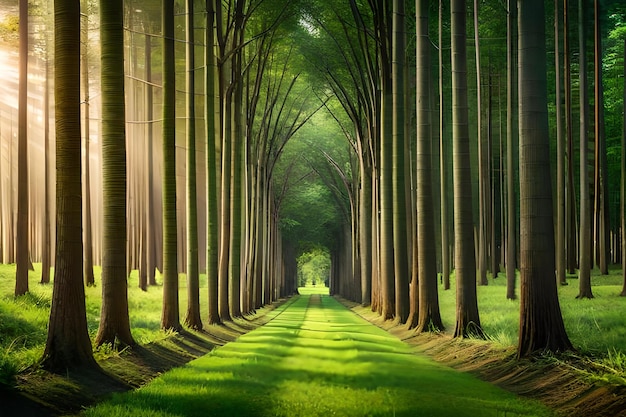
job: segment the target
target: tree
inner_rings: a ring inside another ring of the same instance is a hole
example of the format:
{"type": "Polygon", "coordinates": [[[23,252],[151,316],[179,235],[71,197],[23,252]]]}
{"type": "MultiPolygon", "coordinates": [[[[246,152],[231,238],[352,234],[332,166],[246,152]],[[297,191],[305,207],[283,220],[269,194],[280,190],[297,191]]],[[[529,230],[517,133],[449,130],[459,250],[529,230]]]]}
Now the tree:
{"type": "Polygon", "coordinates": [[[544,2],[540,0],[518,0],[519,79],[520,187],[520,277],[521,281],[520,322],[518,357],[528,356],[538,351],[564,351],[572,348],[564,327],[559,304],[555,272],[555,258],[552,198],[552,187],[550,179],[550,165],[548,115],[547,108],[546,41],[544,22],[544,2]]]}
{"type": "Polygon", "coordinates": [[[444,328],[440,315],[437,288],[437,278],[434,223],[434,219],[432,183],[432,157],[431,153],[432,135],[430,116],[431,111],[430,58],[430,41],[428,29],[428,0],[422,0],[416,3],[416,114],[417,144],[416,167],[417,190],[416,201],[418,274],[412,279],[418,279],[418,294],[413,293],[413,297],[419,296],[417,330],[421,332],[430,331],[438,331],[444,328]]]}
{"type": "MultiPolygon", "coordinates": [[[[622,231],[626,229],[626,110],[623,114],[622,136],[621,147],[621,191],[620,195],[621,201],[621,223],[622,231]]],[[[622,247],[622,266],[623,286],[620,296],[626,296],[626,233],[622,233],[622,239],[621,243],[622,247]]],[[[623,92],[623,103],[626,103],[626,37],[624,40],[624,47],[623,51],[624,61],[623,71],[624,75],[623,80],[624,85],[623,92]]]]}
{"type": "Polygon", "coordinates": [[[29,290],[28,280],[29,258],[29,229],[28,166],[28,136],[27,132],[28,124],[27,116],[28,104],[28,61],[29,57],[28,50],[28,0],[19,0],[19,51],[20,61],[19,65],[18,112],[18,195],[16,242],[17,262],[15,296],[25,295],[29,290]]]}
{"type": "Polygon", "coordinates": [[[205,39],[205,130],[207,139],[206,144],[207,206],[207,259],[206,263],[208,288],[208,324],[215,324],[220,322],[218,310],[218,202],[216,148],[216,122],[215,107],[216,103],[215,90],[216,75],[215,46],[215,31],[214,27],[215,15],[215,0],[206,0],[207,13],[205,39]]]}
{"type": "Polygon", "coordinates": [[[470,334],[482,334],[481,330],[476,293],[476,272],[475,249],[473,231],[472,197],[470,152],[469,145],[467,69],[466,34],[466,7],[465,0],[451,0],[452,59],[452,80],[453,92],[452,99],[454,179],[455,271],[457,292],[455,337],[464,337],[470,334]]]}
{"type": "Polygon", "coordinates": [[[560,44],[559,37],[559,0],[555,0],[554,5],[554,25],[555,47],[555,69],[556,109],[557,163],[556,183],[557,185],[557,197],[556,206],[557,210],[556,241],[556,276],[557,282],[561,285],[566,285],[566,262],[565,239],[565,156],[565,145],[564,141],[561,104],[561,75],[559,49],[560,44]]]}
{"type": "MultiPolygon", "coordinates": [[[[84,143],[85,156],[83,168],[84,178],[84,206],[83,210],[84,220],[84,249],[84,278],[86,286],[91,286],[95,285],[95,280],[93,268],[93,239],[92,226],[91,203],[91,194],[90,143],[90,136],[91,132],[90,125],[90,114],[89,61],[89,13],[86,11],[80,15],[83,23],[81,33],[82,42],[81,55],[81,79],[83,87],[84,105],[83,119],[84,143]]],[[[83,4],[85,9],[88,9],[88,4],[85,0],[83,4]]]]}
{"type": "Polygon", "coordinates": [[[515,38],[515,25],[517,17],[517,5],[515,0],[507,0],[507,105],[507,224],[506,259],[507,292],[506,299],[516,299],[516,293],[517,239],[516,226],[517,221],[516,204],[515,172],[514,155],[514,147],[517,140],[517,132],[515,124],[515,111],[516,93],[515,70],[516,66],[515,57],[515,49],[516,45],[515,38]]]}
{"type": "Polygon", "coordinates": [[[202,329],[202,324],[200,313],[199,289],[198,252],[198,227],[196,174],[196,132],[195,125],[196,121],[195,100],[195,64],[194,13],[193,0],[187,0],[186,29],[187,38],[186,49],[186,77],[187,93],[186,97],[187,115],[187,162],[186,166],[187,196],[187,281],[188,305],[185,322],[191,329],[202,329]]]}
{"type": "Polygon", "coordinates": [[[98,346],[107,343],[114,344],[117,340],[124,345],[134,345],[135,342],[131,334],[128,310],[126,233],[127,223],[126,219],[127,203],[125,109],[125,102],[119,98],[124,96],[124,53],[123,0],[101,0],[100,7],[101,71],[102,117],[102,157],[103,199],[106,203],[103,208],[102,306],[99,327],[95,342],[98,346]]]}
{"type": "Polygon", "coordinates": [[[407,225],[410,219],[407,215],[406,174],[406,150],[405,145],[407,140],[405,133],[405,84],[404,80],[406,47],[405,36],[405,19],[404,0],[393,0],[392,7],[392,28],[393,36],[391,44],[392,60],[392,102],[393,108],[392,125],[392,158],[393,162],[392,173],[393,198],[392,202],[393,218],[393,260],[395,284],[395,316],[401,323],[405,323],[409,314],[409,259],[408,248],[412,247],[412,234],[408,234],[407,230],[412,230],[407,225]]]}
{"type": "Polygon", "coordinates": [[[162,198],[163,210],[163,303],[161,325],[162,329],[172,329],[176,330],[180,328],[179,315],[178,283],[177,244],[176,182],[176,164],[175,117],[176,105],[174,39],[174,0],[162,0],[163,64],[163,139],[163,194],[162,198]]]}
{"type": "Polygon", "coordinates": [[[57,236],[56,257],[52,300],[46,345],[43,356],[43,365],[49,369],[61,371],[78,368],[99,368],[93,356],[87,326],[84,287],[82,277],[82,218],[81,159],[80,94],[79,84],[75,82],[80,78],[80,0],[57,0],[54,5],[55,25],[55,89],[56,115],[57,205],[57,236]]]}
{"type": "Polygon", "coordinates": [[[579,34],[580,50],[579,55],[580,63],[579,67],[580,109],[580,222],[579,245],[579,293],[576,298],[593,298],[591,286],[591,219],[588,162],[588,117],[589,109],[587,79],[586,18],[586,0],[579,0],[579,34]]]}

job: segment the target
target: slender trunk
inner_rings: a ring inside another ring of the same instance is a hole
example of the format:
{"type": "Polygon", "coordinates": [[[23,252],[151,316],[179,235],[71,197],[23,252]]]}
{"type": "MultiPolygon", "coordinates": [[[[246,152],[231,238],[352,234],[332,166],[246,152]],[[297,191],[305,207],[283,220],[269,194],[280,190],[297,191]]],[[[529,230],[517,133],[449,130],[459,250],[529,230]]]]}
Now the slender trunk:
{"type": "Polygon", "coordinates": [[[516,49],[515,32],[516,34],[515,25],[517,17],[517,3],[513,0],[508,0],[507,31],[507,234],[506,253],[507,299],[516,299],[516,278],[517,240],[516,225],[517,219],[516,208],[515,167],[514,156],[516,153],[514,148],[517,141],[517,133],[515,120],[516,86],[517,88],[515,72],[516,64],[515,53],[516,49]]]}
{"type": "Polygon", "coordinates": [[[88,58],[89,54],[89,16],[85,13],[81,15],[83,24],[82,27],[83,48],[81,50],[81,70],[82,74],[81,78],[83,87],[84,109],[83,113],[84,149],[85,155],[83,171],[84,173],[84,184],[83,188],[84,192],[84,221],[84,230],[83,234],[84,244],[84,266],[83,264],[85,285],[90,286],[95,285],[95,281],[93,269],[93,240],[92,227],[91,204],[90,155],[90,121],[89,62],[88,58]]]}
{"type": "Polygon", "coordinates": [[[557,282],[561,285],[566,285],[566,262],[565,239],[565,146],[562,128],[561,89],[561,76],[559,46],[560,42],[559,37],[560,32],[559,27],[559,0],[555,0],[554,5],[555,66],[556,112],[557,156],[557,171],[556,175],[557,193],[557,199],[556,206],[557,210],[556,241],[556,276],[557,282]]]}
{"type": "Polygon", "coordinates": [[[208,324],[215,324],[220,322],[218,310],[218,201],[217,178],[216,121],[216,100],[215,96],[216,66],[214,47],[215,31],[214,33],[215,0],[206,0],[207,18],[205,38],[205,133],[207,138],[206,145],[207,207],[207,258],[206,263],[208,294],[208,324]]]}
{"type": "Polygon", "coordinates": [[[588,167],[588,114],[589,110],[587,81],[586,36],[586,0],[579,0],[579,21],[580,61],[579,82],[580,92],[579,96],[580,100],[580,217],[579,254],[579,293],[576,298],[593,298],[591,286],[591,222],[590,199],[588,167]]]}
{"type": "MultiPolygon", "coordinates": [[[[626,232],[625,234],[626,226],[626,112],[623,112],[622,138],[621,149],[621,191],[620,195],[621,199],[621,247],[622,251],[621,256],[622,267],[623,285],[621,296],[626,296],[626,232]]],[[[626,64],[623,67],[623,102],[626,103],[626,64]]],[[[625,38],[623,51],[624,55],[624,62],[626,62],[626,40],[625,38]]]]}
{"type": "Polygon", "coordinates": [[[392,175],[392,180],[393,242],[393,266],[395,286],[395,318],[405,324],[409,314],[409,264],[408,247],[412,247],[407,239],[407,210],[405,158],[405,113],[404,96],[405,82],[404,78],[405,54],[405,21],[404,0],[393,0],[393,18],[392,75],[392,100],[393,105],[392,128],[392,158],[393,162],[392,175]]]}
{"type": "Polygon", "coordinates": [[[163,303],[161,325],[162,329],[180,329],[179,306],[177,246],[176,177],[176,145],[175,141],[176,105],[174,38],[174,0],[162,0],[163,38],[163,118],[162,126],[163,132],[163,232],[163,303]]]}
{"type": "Polygon", "coordinates": [[[28,156],[28,135],[27,131],[28,125],[27,115],[28,101],[28,61],[29,57],[28,50],[28,0],[19,0],[19,46],[20,58],[19,62],[18,115],[18,195],[16,242],[17,264],[16,275],[15,296],[25,295],[29,290],[28,274],[29,264],[29,235],[28,156]]]}
{"type": "Polygon", "coordinates": [[[188,300],[185,324],[191,328],[197,330],[202,328],[202,322],[200,312],[199,278],[198,257],[198,229],[196,171],[196,131],[195,126],[196,122],[195,99],[195,60],[194,13],[193,0],[187,0],[186,31],[187,36],[186,51],[186,77],[187,137],[186,172],[187,192],[186,196],[187,216],[187,292],[188,300]]]}
{"type": "Polygon", "coordinates": [[[453,93],[452,97],[454,180],[454,213],[455,235],[455,272],[457,289],[456,320],[455,337],[463,337],[473,334],[478,335],[482,334],[477,303],[476,286],[476,277],[475,246],[473,224],[470,149],[468,118],[469,111],[468,104],[466,36],[466,7],[465,0],[452,0],[451,5],[452,56],[452,79],[453,93]]]}
{"type": "Polygon", "coordinates": [[[439,88],[439,127],[440,149],[440,195],[441,217],[441,232],[442,270],[444,290],[450,289],[450,242],[449,244],[448,209],[447,172],[448,167],[446,161],[448,149],[445,138],[444,131],[445,122],[444,99],[444,87],[443,76],[444,72],[443,55],[443,0],[439,0],[438,23],[438,46],[439,80],[438,84],[439,88]]]}
{"type": "Polygon", "coordinates": [[[416,5],[416,110],[417,147],[416,162],[417,171],[416,176],[417,181],[416,212],[417,225],[418,293],[412,296],[419,296],[417,328],[418,332],[439,331],[444,329],[440,314],[437,287],[437,275],[435,242],[433,197],[432,182],[432,152],[431,148],[432,134],[430,116],[431,111],[430,58],[430,40],[428,34],[428,0],[421,0],[416,5]]]}
{"type": "Polygon", "coordinates": [[[474,0],[474,33],[475,53],[476,71],[477,103],[477,132],[478,154],[478,179],[479,216],[478,235],[478,259],[479,281],[480,285],[487,285],[487,249],[486,224],[487,216],[486,212],[487,204],[487,193],[485,169],[485,146],[483,142],[482,127],[482,100],[481,77],[481,69],[479,35],[479,5],[479,0],[474,0]]]}
{"type": "Polygon", "coordinates": [[[566,254],[567,272],[574,275],[577,265],[577,232],[576,209],[576,199],[574,185],[574,163],[572,109],[571,86],[570,54],[569,45],[569,27],[568,0],[564,0],[563,18],[564,34],[564,80],[565,118],[567,145],[567,175],[566,198],[566,254]]]}
{"type": "Polygon", "coordinates": [[[602,275],[608,275],[608,270],[609,231],[608,194],[607,161],[606,142],[604,128],[604,96],[602,70],[602,46],[600,17],[602,12],[599,0],[594,0],[594,68],[595,80],[594,84],[595,108],[595,179],[595,207],[594,211],[595,229],[594,233],[596,245],[597,264],[602,275]]]}

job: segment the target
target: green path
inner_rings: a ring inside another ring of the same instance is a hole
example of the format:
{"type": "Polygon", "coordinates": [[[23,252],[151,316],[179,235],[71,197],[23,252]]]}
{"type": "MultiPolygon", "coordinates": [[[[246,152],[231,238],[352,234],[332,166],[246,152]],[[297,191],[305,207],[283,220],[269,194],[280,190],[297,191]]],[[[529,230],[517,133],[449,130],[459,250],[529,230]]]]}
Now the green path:
{"type": "Polygon", "coordinates": [[[324,295],[301,295],[294,298],[276,311],[272,321],[184,367],[169,372],[142,389],[115,397],[110,401],[86,412],[87,416],[251,416],[349,416],[484,416],[551,415],[550,411],[534,402],[524,401],[489,384],[411,353],[409,346],[357,316],[331,297],[324,295]]]}

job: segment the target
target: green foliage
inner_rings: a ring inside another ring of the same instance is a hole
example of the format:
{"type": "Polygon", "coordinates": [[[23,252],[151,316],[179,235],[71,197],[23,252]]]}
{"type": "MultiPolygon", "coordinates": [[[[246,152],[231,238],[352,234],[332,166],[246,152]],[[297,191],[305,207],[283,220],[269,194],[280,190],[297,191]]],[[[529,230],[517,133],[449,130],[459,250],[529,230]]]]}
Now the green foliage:
{"type": "Polygon", "coordinates": [[[298,284],[300,287],[309,286],[328,286],[328,280],[331,264],[329,251],[325,248],[313,248],[313,249],[300,255],[297,260],[298,266],[298,284]]]}
{"type": "Polygon", "coordinates": [[[17,15],[7,15],[5,19],[0,22],[0,43],[4,43],[8,44],[12,46],[17,46],[19,39],[19,19],[17,15]]]}
{"type": "Polygon", "coordinates": [[[175,369],[136,391],[114,396],[111,400],[85,411],[85,416],[203,416],[208,415],[241,416],[413,416],[417,415],[458,416],[494,416],[551,415],[550,411],[535,402],[523,400],[490,384],[481,381],[472,376],[438,364],[421,355],[415,355],[408,345],[355,315],[329,296],[298,296],[273,312],[274,319],[266,325],[251,332],[182,368],[175,369]]]}

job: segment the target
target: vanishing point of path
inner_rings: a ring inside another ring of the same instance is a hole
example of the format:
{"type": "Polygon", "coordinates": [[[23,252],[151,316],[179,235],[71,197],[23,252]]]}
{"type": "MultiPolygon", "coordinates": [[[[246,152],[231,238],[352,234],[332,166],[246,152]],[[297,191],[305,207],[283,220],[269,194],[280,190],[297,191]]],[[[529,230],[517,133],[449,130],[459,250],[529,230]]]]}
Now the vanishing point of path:
{"type": "Polygon", "coordinates": [[[415,354],[408,345],[361,318],[327,295],[297,295],[271,313],[275,316],[269,323],[182,367],[169,372],[137,391],[114,396],[110,401],[86,412],[87,416],[142,416],[149,417],[226,416],[230,417],[363,416],[522,416],[551,415],[550,411],[535,402],[524,400],[472,376],[438,364],[424,356],[415,354]]]}

